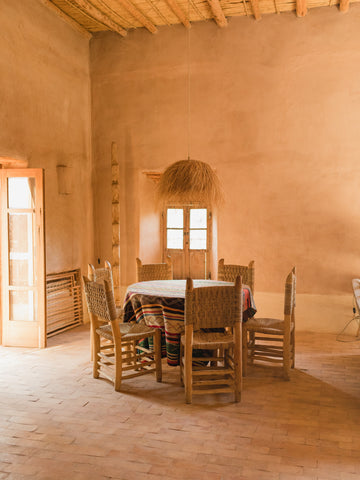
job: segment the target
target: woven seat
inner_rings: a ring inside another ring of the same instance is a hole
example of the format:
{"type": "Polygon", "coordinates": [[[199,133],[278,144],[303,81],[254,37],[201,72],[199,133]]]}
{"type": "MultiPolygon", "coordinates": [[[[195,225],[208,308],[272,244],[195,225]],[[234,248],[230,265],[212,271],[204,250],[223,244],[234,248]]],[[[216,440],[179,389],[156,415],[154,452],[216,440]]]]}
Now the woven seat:
{"type": "Polygon", "coordinates": [[[270,329],[275,330],[273,331],[283,330],[284,328],[284,321],[282,320],[271,318],[252,318],[247,321],[247,326],[248,330],[252,330],[253,328],[260,332],[261,331],[265,332],[266,331],[270,329]]]}
{"type": "Polygon", "coordinates": [[[282,366],[285,379],[289,379],[290,373],[290,369],[295,367],[295,306],[296,284],[296,271],[294,267],[287,277],[285,284],[284,319],[262,318],[253,318],[244,323],[242,332],[243,350],[243,375],[245,376],[247,372],[247,364],[264,363],[282,366]]]}
{"type": "MultiPolygon", "coordinates": [[[[123,340],[125,340],[127,336],[131,335],[131,339],[137,341],[142,340],[146,334],[150,334],[150,336],[154,335],[154,329],[141,324],[119,323],[119,327],[121,335],[123,340]]],[[[113,336],[112,329],[111,325],[107,324],[101,326],[97,328],[96,333],[113,342],[113,336]]]]}
{"type": "Polygon", "coordinates": [[[83,277],[85,293],[93,332],[93,350],[94,354],[93,365],[93,376],[97,379],[100,375],[113,382],[116,391],[120,390],[122,379],[131,378],[149,373],[155,372],[157,381],[161,381],[162,374],[161,361],[161,334],[159,329],[149,327],[143,324],[125,324],[121,323],[116,311],[114,297],[110,284],[106,279],[102,283],[90,281],[87,277],[83,277]],[[154,352],[139,345],[134,350],[134,342],[154,336],[154,352]]]}
{"type": "Polygon", "coordinates": [[[171,258],[167,256],[166,263],[147,264],[143,264],[139,258],[136,258],[137,270],[137,280],[138,282],[158,280],[173,280],[173,270],[171,258]]]}
{"type": "Polygon", "coordinates": [[[241,383],[241,333],[242,303],[241,278],[238,277],[234,286],[203,287],[195,288],[191,279],[187,279],[185,301],[185,334],[181,336],[180,351],[180,375],[181,381],[185,386],[185,395],[186,403],[191,403],[193,394],[226,393],[234,393],[236,403],[240,401],[242,384],[241,383]],[[214,329],[223,329],[223,331],[214,331],[214,329]],[[201,329],[210,329],[210,331],[205,331],[201,329]],[[195,349],[200,352],[195,354],[195,349]]]}
{"type": "Polygon", "coordinates": [[[242,276],[242,283],[250,287],[252,294],[254,295],[255,268],[255,263],[253,259],[247,266],[242,265],[228,264],[224,264],[224,260],[223,258],[218,261],[218,280],[231,282],[235,282],[237,276],[242,276]]]}
{"type": "Polygon", "coordinates": [[[232,333],[212,332],[197,331],[199,332],[194,332],[193,337],[193,348],[196,349],[200,348],[209,349],[215,349],[222,348],[226,344],[228,349],[234,346],[234,337],[232,333]]]}

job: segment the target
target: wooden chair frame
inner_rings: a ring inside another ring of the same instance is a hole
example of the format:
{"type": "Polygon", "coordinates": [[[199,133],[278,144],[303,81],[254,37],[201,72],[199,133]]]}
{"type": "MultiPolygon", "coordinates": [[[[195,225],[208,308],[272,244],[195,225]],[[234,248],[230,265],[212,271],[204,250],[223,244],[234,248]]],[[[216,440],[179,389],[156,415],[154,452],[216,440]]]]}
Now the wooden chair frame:
{"type": "Polygon", "coordinates": [[[152,328],[142,324],[119,323],[113,294],[110,283],[106,280],[102,283],[90,281],[87,277],[83,277],[85,293],[93,331],[93,378],[101,376],[113,382],[116,391],[120,390],[122,380],[150,373],[155,372],[157,381],[161,382],[162,377],[161,354],[161,334],[160,329],[152,328]],[[133,349],[134,342],[154,336],[154,352],[138,345],[133,349]]]}
{"type": "MultiPolygon", "coordinates": [[[[110,287],[115,297],[114,290],[114,285],[113,280],[112,267],[109,261],[105,260],[104,267],[100,267],[96,268],[92,264],[88,263],[88,277],[90,281],[100,282],[105,280],[109,282],[110,287]]],[[[93,331],[91,321],[90,323],[90,342],[91,360],[93,360],[93,331]]],[[[121,306],[116,306],[117,314],[121,318],[123,315],[123,310],[121,306]]]]}
{"type": "Polygon", "coordinates": [[[253,318],[244,323],[242,332],[243,374],[245,376],[247,372],[247,365],[256,363],[263,364],[269,363],[275,365],[281,365],[283,369],[283,375],[287,381],[290,377],[290,370],[295,367],[295,306],[296,284],[296,271],[295,266],[287,276],[285,284],[284,307],[284,316],[283,320],[270,318],[253,318]]]}
{"type": "Polygon", "coordinates": [[[93,281],[97,281],[106,280],[110,283],[110,286],[113,292],[113,278],[112,269],[111,265],[109,261],[105,260],[104,265],[104,267],[100,267],[96,268],[92,264],[88,263],[88,276],[89,280],[93,281]]]}
{"type": "Polygon", "coordinates": [[[241,330],[243,305],[241,279],[239,276],[234,286],[204,287],[194,288],[192,280],[187,278],[185,302],[185,334],[181,337],[180,354],[180,378],[185,387],[185,397],[186,403],[191,403],[193,395],[216,393],[234,393],[236,403],[241,400],[242,381],[241,330]],[[202,350],[202,356],[194,356],[194,350],[202,350]],[[201,329],[210,329],[210,331],[205,331],[201,329]]]}

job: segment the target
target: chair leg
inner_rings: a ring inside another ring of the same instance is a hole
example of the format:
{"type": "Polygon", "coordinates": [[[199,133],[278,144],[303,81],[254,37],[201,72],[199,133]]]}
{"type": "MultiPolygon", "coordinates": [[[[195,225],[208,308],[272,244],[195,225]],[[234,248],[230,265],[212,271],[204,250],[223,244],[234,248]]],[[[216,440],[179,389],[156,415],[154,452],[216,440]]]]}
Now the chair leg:
{"type": "Polygon", "coordinates": [[[94,338],[93,340],[94,334],[92,325],[90,322],[90,360],[93,361],[94,359],[94,347],[93,342],[94,344],[94,338]]]}
{"type": "Polygon", "coordinates": [[[126,344],[125,350],[126,352],[130,352],[130,354],[133,358],[133,360],[129,361],[126,356],[126,359],[124,359],[124,363],[128,364],[132,364],[135,365],[136,363],[137,346],[137,342],[135,341],[134,341],[127,345],[126,344]]]}
{"type": "Polygon", "coordinates": [[[234,334],[235,338],[234,355],[234,360],[235,382],[234,388],[235,398],[235,402],[239,402],[241,400],[242,380],[242,334],[241,329],[239,324],[235,326],[234,334]]]}
{"type": "Polygon", "coordinates": [[[252,366],[254,362],[254,358],[256,339],[256,333],[252,331],[250,331],[249,334],[249,338],[248,342],[249,348],[248,347],[249,352],[248,354],[250,362],[249,362],[252,366]]]}
{"type": "Polygon", "coordinates": [[[90,314],[91,326],[91,357],[93,364],[93,378],[99,378],[99,363],[98,365],[101,342],[99,334],[97,333],[95,327],[94,329],[95,321],[95,316],[92,314],[90,314]]]}
{"type": "Polygon", "coordinates": [[[211,366],[215,367],[219,365],[220,360],[218,359],[222,358],[224,358],[224,365],[226,365],[227,361],[228,352],[224,348],[220,348],[216,350],[216,357],[217,355],[218,360],[215,360],[210,362],[211,366]]]}
{"type": "Polygon", "coordinates": [[[358,317],[357,319],[358,327],[356,335],[356,337],[358,337],[360,333],[360,321],[358,317]]]}
{"type": "Polygon", "coordinates": [[[180,367],[180,380],[181,386],[184,386],[184,367],[183,363],[184,357],[184,349],[181,340],[180,341],[180,355],[179,359],[180,367]]]}
{"type": "Polygon", "coordinates": [[[93,335],[92,342],[92,351],[93,371],[93,378],[99,378],[99,365],[98,365],[100,349],[100,338],[98,334],[94,333],[93,335]]]}
{"type": "Polygon", "coordinates": [[[192,338],[192,334],[190,335],[186,335],[185,339],[186,345],[185,343],[184,356],[185,362],[184,369],[185,391],[185,397],[186,403],[192,403],[192,338]]]}
{"type": "Polygon", "coordinates": [[[283,364],[284,376],[285,380],[289,380],[290,378],[291,361],[290,344],[290,339],[287,339],[285,334],[284,336],[283,341],[283,364]]]}
{"type": "Polygon", "coordinates": [[[242,373],[244,377],[246,376],[247,372],[248,352],[248,335],[246,327],[245,327],[243,323],[242,328],[242,373]]]}
{"type": "Polygon", "coordinates": [[[115,391],[120,391],[122,379],[122,346],[120,345],[114,345],[114,349],[115,359],[114,357],[115,363],[115,372],[114,385],[115,391]]]}
{"type": "Polygon", "coordinates": [[[160,329],[156,329],[154,337],[154,350],[156,369],[156,381],[161,383],[162,379],[162,369],[161,348],[161,331],[160,329]]]}

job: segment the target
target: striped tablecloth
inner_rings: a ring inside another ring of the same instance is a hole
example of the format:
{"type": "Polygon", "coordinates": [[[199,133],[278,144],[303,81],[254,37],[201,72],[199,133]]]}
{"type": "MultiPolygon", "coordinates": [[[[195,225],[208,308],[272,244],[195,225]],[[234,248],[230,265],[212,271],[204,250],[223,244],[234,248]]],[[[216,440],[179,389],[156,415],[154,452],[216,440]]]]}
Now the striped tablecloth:
{"type": "MultiPolygon", "coordinates": [[[[127,290],[124,305],[124,321],[129,322],[133,321],[146,323],[146,324],[155,328],[161,328],[163,335],[163,356],[167,355],[167,360],[169,365],[175,366],[179,364],[180,340],[181,333],[184,333],[184,305],[186,284],[186,280],[160,280],[156,281],[141,282],[130,285],[127,290]]],[[[251,291],[248,286],[243,285],[244,304],[243,311],[243,320],[245,321],[255,315],[256,309],[251,291]]],[[[203,287],[227,285],[232,285],[232,283],[219,281],[205,280],[194,280],[194,288],[199,287],[203,287]]]]}

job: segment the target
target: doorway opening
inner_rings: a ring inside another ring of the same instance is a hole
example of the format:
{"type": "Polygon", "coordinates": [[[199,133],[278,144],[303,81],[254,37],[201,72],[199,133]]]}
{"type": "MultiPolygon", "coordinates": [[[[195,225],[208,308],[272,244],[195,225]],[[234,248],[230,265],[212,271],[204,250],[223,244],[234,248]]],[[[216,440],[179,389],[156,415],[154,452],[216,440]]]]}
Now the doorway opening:
{"type": "Polygon", "coordinates": [[[1,168],[0,173],[0,206],[1,240],[0,244],[1,256],[1,302],[0,343],[6,346],[46,347],[45,282],[45,256],[44,221],[43,169],[35,169],[1,168]]]}
{"type": "Polygon", "coordinates": [[[204,279],[211,278],[212,230],[212,214],[209,208],[203,205],[168,205],[163,214],[163,249],[164,257],[169,256],[172,258],[174,279],[183,279],[189,277],[196,279],[204,279]]]}

